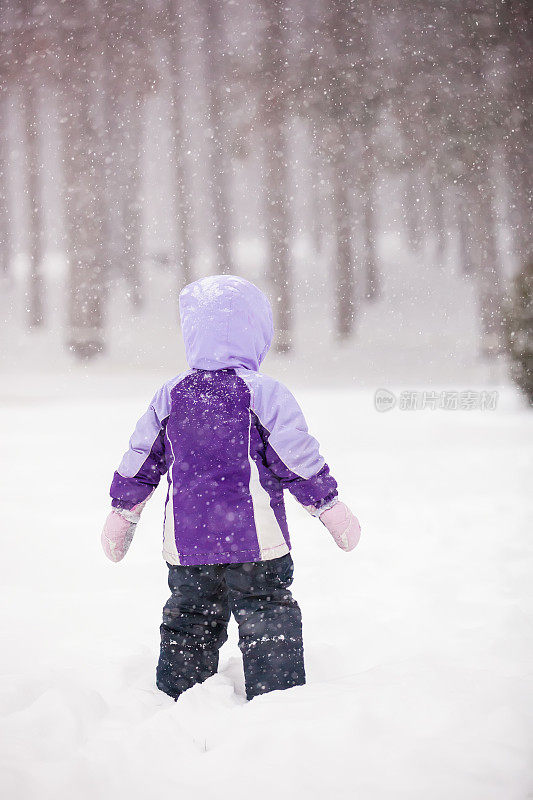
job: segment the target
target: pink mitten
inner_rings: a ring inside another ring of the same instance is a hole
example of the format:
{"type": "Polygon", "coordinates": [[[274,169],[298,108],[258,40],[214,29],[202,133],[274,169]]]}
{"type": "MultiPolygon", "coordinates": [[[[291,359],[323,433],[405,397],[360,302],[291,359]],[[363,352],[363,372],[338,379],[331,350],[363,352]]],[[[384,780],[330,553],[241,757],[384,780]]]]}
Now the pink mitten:
{"type": "Polygon", "coordinates": [[[359,522],[347,506],[341,502],[336,502],[334,505],[318,513],[319,518],[328,530],[336,543],[343,550],[348,552],[354,549],[360,540],[361,530],[359,522]]]}
{"type": "Polygon", "coordinates": [[[130,510],[124,509],[113,508],[106,520],[101,537],[101,541],[103,549],[107,557],[113,562],[117,562],[123,559],[129,548],[141,513],[147,501],[147,499],[130,510]]]}

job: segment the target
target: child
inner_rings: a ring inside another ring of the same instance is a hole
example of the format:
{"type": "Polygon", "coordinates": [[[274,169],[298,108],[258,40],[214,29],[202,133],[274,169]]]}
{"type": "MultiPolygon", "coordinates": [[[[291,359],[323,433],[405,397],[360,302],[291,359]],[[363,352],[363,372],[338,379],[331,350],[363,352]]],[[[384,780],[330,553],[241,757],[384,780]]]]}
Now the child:
{"type": "Polygon", "coordinates": [[[166,383],[155,395],[146,413],[140,418],[111,486],[112,509],[102,534],[104,552],[113,561],[121,560],[129,548],[141,511],[164,473],[169,472],[162,553],[168,565],[171,596],[164,608],[156,686],[173,698],[217,672],[219,650],[226,639],[230,611],[237,619],[248,700],[261,693],[305,684],[300,608],[289,591],[294,571],[282,492],[287,488],[312,515],[319,517],[342,550],[351,551],[359,541],[360,527],[355,517],[337,498],[337,486],[292,394],[281,383],[257,372],[274,336],[270,302],[256,286],[241,278],[229,275],[208,277],[187,285],[180,295],[180,316],[189,369],[166,383]]]}

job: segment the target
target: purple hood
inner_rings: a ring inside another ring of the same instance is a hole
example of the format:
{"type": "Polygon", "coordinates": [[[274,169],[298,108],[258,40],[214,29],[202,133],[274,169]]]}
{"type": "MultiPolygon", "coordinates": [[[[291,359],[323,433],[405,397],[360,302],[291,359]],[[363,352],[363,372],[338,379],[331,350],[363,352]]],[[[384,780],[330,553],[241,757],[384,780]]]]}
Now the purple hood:
{"type": "Polygon", "coordinates": [[[203,278],[188,285],[180,292],[179,303],[182,330],[188,364],[193,369],[213,370],[242,367],[257,371],[271,344],[273,335],[272,309],[267,298],[255,285],[244,279],[233,275],[216,275],[203,278]]]}

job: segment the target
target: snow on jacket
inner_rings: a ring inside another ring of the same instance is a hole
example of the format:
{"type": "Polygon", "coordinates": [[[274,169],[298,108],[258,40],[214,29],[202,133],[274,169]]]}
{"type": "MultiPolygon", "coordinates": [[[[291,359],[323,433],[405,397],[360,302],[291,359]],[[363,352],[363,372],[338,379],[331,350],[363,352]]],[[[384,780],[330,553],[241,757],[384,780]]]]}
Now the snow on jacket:
{"type": "Polygon", "coordinates": [[[189,370],[168,381],[155,395],[146,413],[140,418],[111,486],[112,506],[129,509],[147,498],[159,482],[161,476],[168,472],[168,489],[165,507],[163,555],[167,563],[189,565],[252,562],[280,557],[291,550],[282,491],[287,488],[302,505],[319,507],[337,495],[337,484],[319,452],[318,442],[310,435],[300,407],[287,387],[257,371],[271,344],[273,334],[272,311],[266,296],[250,282],[235,276],[211,276],[188,285],[180,294],[180,314],[189,370]]]}

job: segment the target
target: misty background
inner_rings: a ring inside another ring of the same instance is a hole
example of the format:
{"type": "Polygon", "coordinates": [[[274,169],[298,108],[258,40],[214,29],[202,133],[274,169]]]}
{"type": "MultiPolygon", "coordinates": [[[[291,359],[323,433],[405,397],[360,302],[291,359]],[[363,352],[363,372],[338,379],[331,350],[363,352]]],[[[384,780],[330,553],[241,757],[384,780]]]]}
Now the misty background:
{"type": "Polygon", "coordinates": [[[501,382],[507,376],[502,341],[502,308],[512,279],[531,255],[532,203],[531,199],[532,17],[528,0],[469,0],[465,2],[313,0],[147,0],[2,0],[0,16],[0,323],[3,369],[10,373],[24,367],[45,371],[75,368],[76,359],[105,364],[173,369],[184,359],[177,327],[177,295],[185,283],[212,272],[238,273],[257,283],[271,298],[276,315],[276,352],[269,357],[276,372],[303,372],[308,378],[377,383],[501,382]]]}

